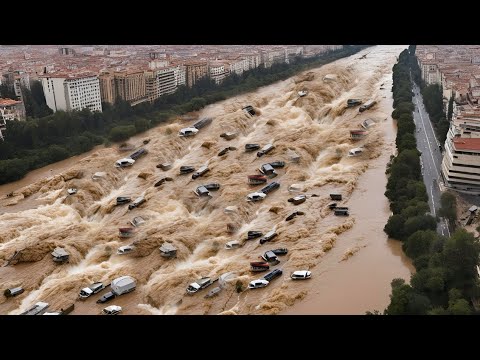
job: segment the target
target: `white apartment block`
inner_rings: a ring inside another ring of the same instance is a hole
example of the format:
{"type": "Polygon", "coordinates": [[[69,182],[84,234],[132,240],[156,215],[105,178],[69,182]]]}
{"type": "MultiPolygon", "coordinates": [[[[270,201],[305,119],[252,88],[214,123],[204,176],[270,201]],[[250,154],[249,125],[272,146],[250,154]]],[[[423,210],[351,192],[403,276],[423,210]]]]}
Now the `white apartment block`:
{"type": "Polygon", "coordinates": [[[270,67],[275,63],[281,63],[285,62],[285,53],[284,49],[280,49],[276,50],[272,50],[262,51],[262,62],[265,68],[269,68],[270,67]]]}
{"type": "Polygon", "coordinates": [[[253,53],[255,54],[241,54],[241,56],[245,59],[247,64],[248,64],[248,69],[245,70],[247,70],[254,69],[260,66],[261,62],[261,55],[257,53],[253,53]]]}
{"type": "Polygon", "coordinates": [[[186,85],[186,69],[184,65],[179,65],[174,68],[176,70],[174,70],[176,85],[177,87],[182,85],[186,85]]]}
{"type": "Polygon", "coordinates": [[[231,73],[235,73],[238,75],[242,75],[245,70],[246,66],[248,69],[248,61],[244,59],[235,59],[237,60],[233,60],[229,61],[229,72],[231,73]]]}
{"type": "Polygon", "coordinates": [[[470,117],[465,114],[454,119],[451,124],[445,143],[445,150],[442,165],[442,174],[445,181],[445,185],[454,190],[466,193],[480,195],[480,117],[470,117]]]}
{"type": "Polygon", "coordinates": [[[89,75],[81,75],[49,74],[41,78],[47,105],[55,112],[59,110],[67,111],[80,110],[88,107],[92,111],[102,112],[100,88],[99,80],[97,76],[89,75]]]}
{"type": "Polygon", "coordinates": [[[211,62],[209,68],[210,78],[214,80],[217,85],[221,83],[229,73],[228,72],[224,63],[217,63],[211,62]]]}

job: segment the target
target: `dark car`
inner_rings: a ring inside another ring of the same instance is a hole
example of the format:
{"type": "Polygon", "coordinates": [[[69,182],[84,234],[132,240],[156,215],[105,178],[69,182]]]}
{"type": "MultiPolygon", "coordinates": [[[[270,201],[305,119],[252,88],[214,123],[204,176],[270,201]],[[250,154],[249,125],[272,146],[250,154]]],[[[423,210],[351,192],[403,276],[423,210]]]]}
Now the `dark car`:
{"type": "Polygon", "coordinates": [[[276,269],[266,275],[262,278],[270,282],[271,281],[276,278],[282,275],[283,271],[280,269],[276,269]]]}
{"type": "Polygon", "coordinates": [[[131,198],[129,197],[117,197],[116,200],[116,204],[119,205],[125,204],[131,202],[131,198]]]}
{"type": "Polygon", "coordinates": [[[105,303],[115,298],[115,294],[114,293],[110,291],[105,294],[100,298],[98,299],[96,303],[105,303]]]}
{"type": "Polygon", "coordinates": [[[260,231],[248,231],[247,236],[247,240],[250,240],[263,236],[263,233],[260,231]]]}
{"type": "Polygon", "coordinates": [[[286,248],[277,248],[279,249],[275,249],[271,251],[276,255],[280,255],[278,256],[285,255],[288,253],[288,249],[286,248]]]}

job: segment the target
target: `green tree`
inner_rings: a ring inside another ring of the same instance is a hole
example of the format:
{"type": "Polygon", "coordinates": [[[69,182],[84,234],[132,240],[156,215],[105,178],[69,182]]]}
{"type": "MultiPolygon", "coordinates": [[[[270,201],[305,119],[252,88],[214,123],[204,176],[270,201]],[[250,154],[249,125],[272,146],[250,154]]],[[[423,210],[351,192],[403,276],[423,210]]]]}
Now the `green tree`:
{"type": "Polygon", "coordinates": [[[390,216],[384,228],[385,233],[390,237],[398,240],[402,240],[404,236],[404,228],[405,220],[402,215],[396,214],[391,216],[390,216]]]}
{"type": "Polygon", "coordinates": [[[448,108],[447,119],[449,123],[452,120],[453,112],[454,98],[453,93],[449,101],[448,108]]]}
{"type": "Polygon", "coordinates": [[[406,219],[405,224],[404,231],[406,236],[409,236],[417,231],[422,230],[436,230],[437,224],[435,218],[430,215],[421,215],[406,219]]]}
{"type": "Polygon", "coordinates": [[[443,192],[440,199],[441,206],[438,212],[440,216],[444,217],[449,220],[451,226],[454,227],[457,216],[457,213],[456,198],[452,193],[448,192],[443,192]]]}
{"type": "Polygon", "coordinates": [[[410,258],[414,259],[420,256],[429,254],[432,245],[436,238],[436,233],[430,229],[425,231],[417,231],[411,235],[406,240],[403,245],[403,249],[410,258]]]}
{"type": "Polygon", "coordinates": [[[121,141],[127,139],[132,136],[136,133],[136,130],[134,125],[128,125],[124,126],[118,126],[111,129],[109,135],[109,139],[112,141],[121,141]]]}

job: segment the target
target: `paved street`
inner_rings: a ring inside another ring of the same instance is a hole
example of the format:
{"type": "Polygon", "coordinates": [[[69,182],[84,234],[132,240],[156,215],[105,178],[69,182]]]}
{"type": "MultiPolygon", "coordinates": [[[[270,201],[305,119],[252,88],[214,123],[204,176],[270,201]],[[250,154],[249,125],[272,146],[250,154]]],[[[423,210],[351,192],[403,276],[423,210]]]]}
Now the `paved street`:
{"type": "MultiPolygon", "coordinates": [[[[436,216],[440,204],[441,188],[443,184],[441,173],[442,152],[439,149],[439,145],[445,145],[439,143],[435,135],[433,127],[430,121],[429,116],[423,104],[423,100],[418,86],[414,83],[413,90],[415,95],[413,99],[415,110],[413,114],[416,127],[416,133],[417,147],[422,154],[421,157],[422,173],[429,198],[429,204],[432,216],[436,216]]],[[[450,234],[446,221],[443,219],[438,223],[437,232],[443,235],[450,236],[450,234]]]]}

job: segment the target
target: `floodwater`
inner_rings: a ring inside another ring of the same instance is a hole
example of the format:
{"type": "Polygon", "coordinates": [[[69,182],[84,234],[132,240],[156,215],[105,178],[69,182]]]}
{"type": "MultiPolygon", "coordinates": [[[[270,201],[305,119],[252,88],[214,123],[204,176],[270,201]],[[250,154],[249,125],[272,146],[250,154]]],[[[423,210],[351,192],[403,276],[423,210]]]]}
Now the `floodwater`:
{"type": "Polygon", "coordinates": [[[391,118],[391,69],[404,46],[376,46],[349,57],[249,93],[208,106],[197,115],[214,117],[214,121],[193,137],[179,138],[177,132],[191,122],[173,123],[160,126],[130,141],[139,147],[146,138],[152,140],[144,147],[150,152],[129,168],[115,169],[112,163],[126,155],[113,148],[100,148],[87,157],[74,160],[54,176],[9,184],[8,192],[14,191],[14,197],[0,199],[0,219],[3,229],[0,239],[0,265],[18,251],[17,264],[0,268],[1,288],[24,286],[25,293],[13,299],[0,298],[0,313],[18,314],[39,301],[49,302],[51,311],[76,303],[73,314],[98,314],[106,305],[121,305],[125,314],[236,314],[321,313],[362,314],[367,310],[382,309],[388,304],[389,284],[394,277],[408,278],[412,269],[397,243],[387,239],[382,230],[389,214],[385,191],[385,165],[394,150],[395,129],[391,118]],[[94,303],[105,291],[82,302],[77,300],[79,290],[95,281],[107,283],[122,275],[130,275],[137,280],[136,290],[104,304],[94,303]],[[262,289],[237,291],[265,274],[249,272],[249,262],[258,260],[266,250],[288,247],[288,252],[274,268],[283,269],[283,275],[262,289]],[[286,166],[277,170],[280,187],[260,202],[246,202],[246,195],[261,188],[247,184],[246,176],[256,174],[263,163],[285,160],[286,166]],[[217,296],[205,300],[204,295],[219,283],[190,296],[185,294],[188,284],[204,276],[215,278],[227,272],[233,273],[217,296]],[[350,217],[335,217],[328,208],[332,191],[344,194],[341,204],[350,208],[350,217]],[[142,216],[146,220],[129,240],[118,238],[118,227],[125,227],[134,216],[142,216]],[[375,99],[379,104],[361,114],[357,108],[344,109],[348,98],[375,99]],[[274,150],[261,158],[243,151],[245,143],[275,144],[274,150]],[[279,235],[262,246],[257,240],[245,241],[247,231],[256,229],[265,233],[274,229],[279,235]],[[375,122],[364,139],[352,141],[348,133],[368,117],[375,122]],[[117,196],[146,197],[146,203],[133,210],[114,204],[117,196]],[[211,168],[207,174],[194,180],[188,175],[179,175],[180,165],[199,167],[206,164],[211,168]],[[50,253],[58,245],[70,252],[69,264],[54,265],[50,253]],[[198,185],[219,182],[220,189],[211,193],[211,198],[196,196],[193,191],[198,185]],[[177,259],[162,258],[158,249],[166,241],[178,248],[177,259]],[[312,270],[312,280],[294,282],[288,277],[293,270],[312,270]],[[300,193],[307,194],[307,201],[296,206],[286,200],[300,193]],[[135,251],[126,255],[116,255],[117,247],[133,244],[135,251]],[[349,149],[363,145],[364,152],[358,157],[347,157],[349,149]],[[226,251],[225,243],[239,239],[243,247],[226,251]],[[258,114],[250,118],[240,109],[251,104],[258,114]],[[172,169],[164,172],[154,166],[162,162],[172,162],[172,169]],[[230,131],[239,133],[235,139],[228,141],[219,135],[230,131]],[[229,145],[238,148],[219,158],[218,152],[229,145]],[[158,187],[152,186],[165,175],[174,179],[158,187]],[[295,210],[305,213],[288,222],[284,219],[295,210]],[[95,181],[90,177],[97,171],[106,172],[105,177],[95,181]],[[290,159],[291,150],[301,156],[298,164],[290,159]],[[296,183],[301,192],[290,193],[288,187],[296,183]],[[66,189],[78,187],[78,194],[68,196],[66,189]],[[234,213],[223,212],[228,205],[237,207],[234,213]],[[299,90],[308,90],[308,96],[298,98],[299,90]],[[237,230],[230,233],[227,224],[237,230]]]}

